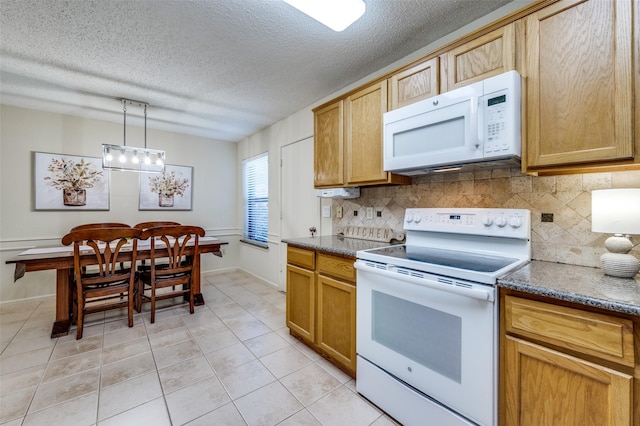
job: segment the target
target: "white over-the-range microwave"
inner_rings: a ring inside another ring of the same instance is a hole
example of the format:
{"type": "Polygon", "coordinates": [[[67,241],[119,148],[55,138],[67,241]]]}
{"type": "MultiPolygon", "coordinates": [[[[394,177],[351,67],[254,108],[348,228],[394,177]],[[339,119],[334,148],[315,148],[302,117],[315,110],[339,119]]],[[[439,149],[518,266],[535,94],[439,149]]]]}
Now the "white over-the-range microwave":
{"type": "Polygon", "coordinates": [[[417,175],[436,171],[469,170],[520,165],[521,149],[521,76],[515,71],[510,71],[389,112],[384,114],[384,170],[406,175],[417,175]]]}

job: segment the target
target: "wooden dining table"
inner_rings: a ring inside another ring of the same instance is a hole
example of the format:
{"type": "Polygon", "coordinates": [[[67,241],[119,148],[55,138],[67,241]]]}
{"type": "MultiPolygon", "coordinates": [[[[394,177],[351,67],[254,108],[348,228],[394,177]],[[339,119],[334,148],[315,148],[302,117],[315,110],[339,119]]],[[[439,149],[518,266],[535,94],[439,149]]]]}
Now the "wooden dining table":
{"type": "MultiPolygon", "coordinates": [[[[73,280],[74,264],[73,246],[60,246],[56,247],[44,247],[27,250],[16,256],[7,260],[6,264],[16,264],[14,280],[21,278],[25,272],[51,270],[56,270],[56,317],[52,327],[51,338],[67,335],[71,324],[72,306],[70,284],[73,280]]],[[[222,258],[222,246],[229,243],[213,237],[202,237],[199,241],[197,265],[200,265],[200,254],[211,253],[222,258]]],[[[200,287],[200,266],[194,270],[191,290],[194,291],[195,305],[201,305],[205,304],[200,287]]],[[[140,240],[138,244],[137,260],[150,259],[150,243],[140,240]]],[[[96,264],[94,256],[88,254],[82,257],[81,266],[96,264]]],[[[163,251],[156,249],[156,256],[161,257],[163,251]]],[[[128,260],[125,253],[122,261],[128,260]]],[[[187,247],[186,255],[191,255],[187,247]]]]}

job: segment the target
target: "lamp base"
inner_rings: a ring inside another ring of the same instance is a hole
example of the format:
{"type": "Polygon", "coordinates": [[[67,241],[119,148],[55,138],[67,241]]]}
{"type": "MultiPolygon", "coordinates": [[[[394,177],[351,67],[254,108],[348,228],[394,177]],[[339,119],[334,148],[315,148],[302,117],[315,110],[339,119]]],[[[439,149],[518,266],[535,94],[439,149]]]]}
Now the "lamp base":
{"type": "Polygon", "coordinates": [[[600,264],[606,275],[624,278],[633,278],[640,270],[640,261],[630,254],[616,253],[604,253],[600,259],[600,264]]]}

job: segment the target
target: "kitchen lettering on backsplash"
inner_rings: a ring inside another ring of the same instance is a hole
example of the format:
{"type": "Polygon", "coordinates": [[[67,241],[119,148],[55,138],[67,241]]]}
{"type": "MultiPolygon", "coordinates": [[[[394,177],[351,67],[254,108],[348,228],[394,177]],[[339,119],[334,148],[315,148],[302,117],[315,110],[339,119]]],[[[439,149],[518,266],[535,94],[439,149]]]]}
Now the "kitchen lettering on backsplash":
{"type": "MultiPolygon", "coordinates": [[[[381,228],[402,232],[405,208],[426,207],[520,208],[531,210],[532,234],[532,259],[585,266],[598,267],[600,257],[606,250],[604,243],[608,235],[591,232],[591,191],[597,189],[622,188],[640,188],[640,171],[611,172],[538,177],[522,174],[519,168],[509,168],[460,173],[434,174],[412,177],[412,185],[375,187],[362,187],[359,199],[332,199],[333,208],[342,206],[344,211],[361,210],[371,207],[382,212],[381,216],[366,220],[366,215],[334,217],[332,223],[334,230],[350,229],[354,232],[362,232],[367,228],[381,228]],[[553,222],[542,222],[542,213],[553,213],[553,222]]],[[[640,259],[640,244],[630,252],[640,259]]],[[[640,235],[634,243],[639,243],[640,235]]]]}
{"type": "Polygon", "coordinates": [[[345,236],[346,237],[379,241],[384,241],[388,242],[395,238],[393,230],[388,228],[376,228],[360,226],[345,226],[347,227],[338,228],[337,233],[345,236]]]}

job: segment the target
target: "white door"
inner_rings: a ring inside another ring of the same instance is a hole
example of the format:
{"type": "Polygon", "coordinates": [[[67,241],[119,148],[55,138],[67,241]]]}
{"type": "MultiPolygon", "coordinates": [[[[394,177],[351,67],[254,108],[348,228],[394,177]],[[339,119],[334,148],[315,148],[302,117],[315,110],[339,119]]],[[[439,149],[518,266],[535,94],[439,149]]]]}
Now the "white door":
{"type": "MultiPolygon", "coordinates": [[[[309,228],[313,226],[320,228],[319,218],[320,202],[315,193],[314,181],[313,136],[280,148],[282,161],[281,168],[281,234],[282,239],[291,238],[310,237],[309,228]]],[[[286,244],[281,244],[281,264],[279,289],[286,292],[286,244]]]]}

